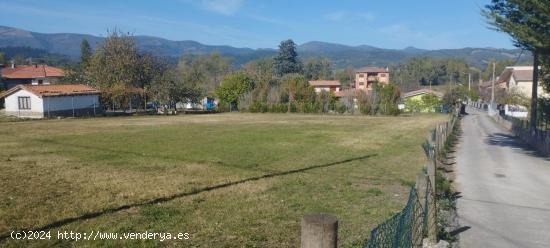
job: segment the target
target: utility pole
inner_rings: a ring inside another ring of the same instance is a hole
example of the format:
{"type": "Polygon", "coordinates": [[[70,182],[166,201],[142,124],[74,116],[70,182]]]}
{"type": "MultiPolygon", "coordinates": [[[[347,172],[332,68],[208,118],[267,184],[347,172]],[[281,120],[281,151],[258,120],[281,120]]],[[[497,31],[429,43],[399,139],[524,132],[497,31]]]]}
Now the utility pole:
{"type": "Polygon", "coordinates": [[[469,75],[468,80],[468,91],[471,91],[471,73],[468,73],[468,77],[469,75]]]}
{"type": "Polygon", "coordinates": [[[491,107],[494,106],[494,101],[495,101],[494,97],[495,91],[495,72],[496,62],[493,62],[493,69],[492,80],[492,84],[491,101],[491,107]]]}
{"type": "Polygon", "coordinates": [[[464,72],[463,74],[467,74],[468,76],[468,91],[472,90],[471,89],[471,74],[469,71],[468,73],[464,72]]]}
{"type": "Polygon", "coordinates": [[[533,83],[532,88],[531,105],[530,128],[531,134],[533,137],[536,133],[537,121],[537,111],[538,85],[538,81],[539,63],[537,50],[533,51],[534,62],[533,69],[533,83]]]}

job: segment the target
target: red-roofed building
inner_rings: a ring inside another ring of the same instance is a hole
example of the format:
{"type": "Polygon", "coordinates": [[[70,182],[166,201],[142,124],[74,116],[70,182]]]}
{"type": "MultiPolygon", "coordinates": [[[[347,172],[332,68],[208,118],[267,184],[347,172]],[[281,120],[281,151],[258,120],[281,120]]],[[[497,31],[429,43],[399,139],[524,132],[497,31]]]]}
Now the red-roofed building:
{"type": "Polygon", "coordinates": [[[35,85],[48,84],[56,82],[60,79],[64,77],[64,72],[62,69],[45,65],[35,65],[13,66],[1,69],[1,75],[4,81],[5,87],[6,89],[10,89],[20,84],[28,84],[35,85]]]}
{"type": "Polygon", "coordinates": [[[341,85],[340,81],[336,80],[310,80],[312,81],[308,81],[309,85],[313,87],[316,93],[320,93],[321,91],[332,92],[338,92],[340,91],[341,85]]]}
{"type": "Polygon", "coordinates": [[[100,91],[85,85],[18,85],[1,94],[0,97],[5,99],[6,115],[30,118],[38,118],[62,116],[93,116],[101,110],[99,100],[100,91]]]}

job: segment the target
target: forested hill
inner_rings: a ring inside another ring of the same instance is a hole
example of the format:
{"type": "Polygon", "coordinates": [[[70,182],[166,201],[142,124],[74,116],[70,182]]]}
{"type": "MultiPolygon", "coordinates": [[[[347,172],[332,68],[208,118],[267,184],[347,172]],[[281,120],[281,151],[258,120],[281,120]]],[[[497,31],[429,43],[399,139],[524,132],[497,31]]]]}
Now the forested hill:
{"type": "MultiPolygon", "coordinates": [[[[358,67],[370,65],[379,66],[386,66],[402,62],[414,57],[423,56],[435,58],[451,58],[462,59],[472,66],[484,68],[488,60],[516,60],[521,51],[517,49],[471,48],[434,50],[427,50],[410,47],[403,49],[387,49],[374,47],[366,45],[354,46],[314,41],[299,45],[297,50],[300,56],[304,59],[323,56],[329,58],[338,69],[349,66],[358,67]]],[[[141,51],[150,52],[158,56],[177,58],[186,54],[198,55],[216,52],[231,58],[234,65],[240,65],[252,60],[268,56],[272,56],[276,53],[276,49],[257,49],[207,45],[194,41],[173,41],[151,36],[135,36],[136,45],[141,51]]],[[[80,51],[80,44],[83,39],[87,40],[93,48],[102,42],[105,38],[84,34],[63,33],[51,34],[38,33],[10,27],[0,26],[0,47],[28,47],[43,50],[52,54],[64,55],[74,59],[78,58],[80,51]]],[[[529,60],[529,54],[524,54],[519,61],[529,60]]]]}

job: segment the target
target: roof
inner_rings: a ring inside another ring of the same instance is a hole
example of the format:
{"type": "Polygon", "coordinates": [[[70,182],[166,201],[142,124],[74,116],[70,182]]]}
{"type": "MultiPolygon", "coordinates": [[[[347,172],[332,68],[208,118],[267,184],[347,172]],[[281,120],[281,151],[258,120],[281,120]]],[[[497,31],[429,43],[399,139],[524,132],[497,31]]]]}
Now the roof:
{"type": "Polygon", "coordinates": [[[509,82],[512,77],[513,77],[515,81],[523,81],[532,82],[533,80],[533,67],[531,66],[523,66],[519,67],[506,67],[501,74],[498,79],[498,82],[509,82]]]}
{"type": "Polygon", "coordinates": [[[372,67],[363,67],[356,70],[356,73],[362,72],[367,73],[387,73],[390,71],[386,68],[372,67]]]}
{"type": "Polygon", "coordinates": [[[313,86],[341,86],[341,85],[340,81],[336,80],[312,80],[307,82],[310,84],[308,85],[313,86]]]}
{"type": "Polygon", "coordinates": [[[408,92],[403,94],[403,97],[406,98],[415,96],[425,94],[432,94],[440,98],[444,96],[444,94],[440,92],[435,91],[428,89],[423,88],[418,90],[408,92]]]}
{"type": "Polygon", "coordinates": [[[45,65],[27,65],[25,66],[17,66],[14,68],[9,67],[1,69],[1,74],[3,78],[14,79],[42,78],[49,77],[64,77],[64,72],[62,69],[45,65]]]}
{"type": "MultiPolygon", "coordinates": [[[[495,84],[496,88],[503,88],[503,89],[507,88],[507,81],[498,80],[500,81],[496,81],[495,84]]],[[[479,84],[480,89],[481,88],[485,88],[489,89],[492,88],[492,81],[486,81],[479,84]]]]}
{"type": "Polygon", "coordinates": [[[512,76],[514,77],[515,81],[527,81],[532,82],[533,80],[533,70],[514,70],[512,76]]]}
{"type": "Polygon", "coordinates": [[[3,93],[0,98],[6,97],[20,90],[26,90],[38,96],[63,96],[86,95],[93,95],[100,94],[100,91],[88,86],[84,85],[77,84],[69,85],[24,85],[20,84],[3,93]]]}

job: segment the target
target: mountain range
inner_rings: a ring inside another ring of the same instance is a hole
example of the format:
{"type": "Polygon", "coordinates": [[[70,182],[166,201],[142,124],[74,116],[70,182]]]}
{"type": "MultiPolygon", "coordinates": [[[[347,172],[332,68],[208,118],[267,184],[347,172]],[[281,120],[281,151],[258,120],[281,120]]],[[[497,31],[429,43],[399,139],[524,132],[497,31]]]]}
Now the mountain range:
{"type": "MultiPolygon", "coordinates": [[[[489,60],[514,60],[525,61],[530,59],[531,54],[523,53],[518,49],[476,48],[447,49],[429,50],[410,47],[402,49],[385,49],[366,45],[352,46],[316,41],[311,41],[297,46],[298,55],[303,59],[322,56],[330,59],[338,69],[348,66],[358,67],[365,66],[386,66],[405,61],[413,57],[422,56],[437,58],[451,58],[462,59],[472,66],[484,68],[489,60]]],[[[240,48],[221,45],[206,45],[192,40],[174,41],[156,37],[139,35],[134,38],[139,51],[149,52],[158,56],[174,58],[189,54],[198,55],[216,52],[231,58],[234,64],[239,65],[255,59],[276,55],[277,49],[262,49],[240,48]]],[[[11,27],[0,26],[0,47],[28,47],[41,49],[53,54],[60,54],[76,60],[80,53],[80,44],[83,39],[87,40],[94,49],[106,38],[86,34],[64,33],[56,33],[50,34],[34,32],[11,27]]]]}

